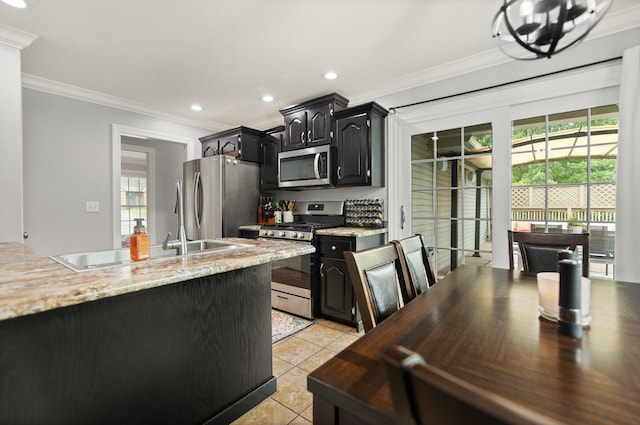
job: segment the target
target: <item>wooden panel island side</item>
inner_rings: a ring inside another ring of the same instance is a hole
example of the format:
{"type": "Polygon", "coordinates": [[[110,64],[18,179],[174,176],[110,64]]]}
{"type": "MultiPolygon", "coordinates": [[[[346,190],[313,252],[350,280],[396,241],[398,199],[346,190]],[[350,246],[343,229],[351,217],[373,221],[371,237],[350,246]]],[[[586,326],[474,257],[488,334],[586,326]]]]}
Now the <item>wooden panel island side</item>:
{"type": "Polygon", "coordinates": [[[228,238],[252,246],[230,250],[159,259],[122,266],[77,273],[47,258],[38,258],[21,244],[0,242],[0,424],[115,424],[221,424],[230,422],[276,391],[276,381],[272,373],[270,294],[270,262],[313,252],[311,245],[286,242],[228,238]]]}

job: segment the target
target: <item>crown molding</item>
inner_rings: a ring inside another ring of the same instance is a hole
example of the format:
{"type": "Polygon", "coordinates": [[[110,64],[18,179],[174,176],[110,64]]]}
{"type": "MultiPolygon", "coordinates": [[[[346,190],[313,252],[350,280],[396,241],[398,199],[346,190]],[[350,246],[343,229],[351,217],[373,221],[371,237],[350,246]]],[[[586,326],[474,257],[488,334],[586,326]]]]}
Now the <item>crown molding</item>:
{"type": "MultiPolygon", "coordinates": [[[[402,91],[433,83],[458,76],[510,62],[515,60],[505,55],[500,49],[496,48],[430,68],[402,76],[379,86],[373,91],[363,93],[359,96],[349,96],[352,103],[363,103],[402,91]]],[[[588,39],[596,39],[640,27],[640,4],[608,15],[590,32],[588,39]]],[[[486,32],[490,35],[490,30],[486,32]]]]}
{"type": "MultiPolygon", "coordinates": [[[[496,48],[397,78],[380,85],[373,91],[362,93],[358,96],[349,96],[352,104],[363,103],[403,91],[513,61],[496,47],[496,48]]],[[[144,104],[62,83],[29,74],[23,73],[22,78],[24,87],[62,96],[172,121],[213,131],[221,131],[234,126],[214,121],[189,119],[152,108],[144,104]]],[[[589,34],[589,39],[595,39],[635,28],[640,26],[640,4],[608,15],[589,34]]],[[[0,42],[19,48],[28,47],[38,36],[0,24],[0,42]]],[[[266,117],[246,124],[258,128],[265,128],[282,124],[278,118],[266,117]]]]}
{"type": "Polygon", "coordinates": [[[444,80],[494,66],[512,61],[512,59],[507,57],[497,48],[496,48],[423,70],[410,74],[399,77],[377,87],[376,91],[371,91],[357,97],[349,96],[351,103],[362,103],[410,89],[444,80]]]}
{"type": "Polygon", "coordinates": [[[144,104],[118,97],[90,90],[40,77],[30,74],[22,73],[22,86],[27,88],[61,96],[127,111],[197,127],[212,131],[219,131],[229,128],[229,125],[224,124],[212,121],[187,119],[181,116],[167,113],[150,107],[144,104]]]}
{"type": "Polygon", "coordinates": [[[17,48],[21,50],[31,45],[34,40],[38,38],[38,36],[34,34],[21,30],[2,24],[0,24],[0,43],[5,44],[9,46],[17,48]]]}
{"type": "Polygon", "coordinates": [[[587,38],[592,39],[603,37],[635,28],[640,26],[640,4],[613,13],[609,13],[603,17],[601,21],[590,33],[587,38]]]}

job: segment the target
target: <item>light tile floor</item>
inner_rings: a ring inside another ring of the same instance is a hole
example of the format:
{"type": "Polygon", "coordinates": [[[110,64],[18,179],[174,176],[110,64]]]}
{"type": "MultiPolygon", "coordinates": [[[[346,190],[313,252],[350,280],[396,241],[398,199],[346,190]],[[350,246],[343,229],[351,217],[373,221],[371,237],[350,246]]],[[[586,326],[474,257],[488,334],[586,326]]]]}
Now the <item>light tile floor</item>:
{"type": "Polygon", "coordinates": [[[258,424],[271,425],[310,425],[312,421],[312,394],[307,391],[307,375],[360,337],[364,332],[357,333],[355,329],[347,326],[324,319],[316,319],[313,325],[273,346],[273,373],[277,380],[277,391],[263,402],[232,423],[232,425],[258,424]]]}

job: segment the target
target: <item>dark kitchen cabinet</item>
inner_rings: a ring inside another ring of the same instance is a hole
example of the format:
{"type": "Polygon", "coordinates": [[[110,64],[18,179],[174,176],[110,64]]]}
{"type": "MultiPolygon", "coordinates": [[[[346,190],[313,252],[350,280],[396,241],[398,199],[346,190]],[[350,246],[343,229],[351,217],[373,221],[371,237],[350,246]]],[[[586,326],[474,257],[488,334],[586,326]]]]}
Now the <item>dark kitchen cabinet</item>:
{"type": "Polygon", "coordinates": [[[354,298],[354,294],[347,270],[346,264],[344,260],[329,258],[322,258],[320,274],[321,274],[321,314],[346,322],[353,322],[356,314],[354,298]]]}
{"type": "Polygon", "coordinates": [[[336,186],[384,186],[384,159],[385,121],[388,111],[373,101],[365,104],[335,112],[334,117],[334,123],[335,131],[333,143],[336,147],[336,163],[334,180],[336,186]]]}
{"type": "Polygon", "coordinates": [[[202,157],[217,155],[229,155],[235,157],[236,159],[254,162],[261,162],[260,147],[260,142],[264,136],[264,132],[247,127],[242,126],[203,137],[199,139],[202,145],[202,157]]]}
{"type": "Polygon", "coordinates": [[[281,146],[284,135],[284,126],[280,126],[275,128],[265,131],[265,135],[260,143],[261,159],[260,179],[262,191],[278,190],[278,154],[281,150],[281,146]]]}
{"type": "Polygon", "coordinates": [[[280,112],[284,117],[285,125],[285,129],[282,147],[282,151],[287,151],[316,146],[330,144],[332,140],[333,114],[337,111],[346,108],[349,100],[335,93],[308,101],[301,104],[280,110],[280,112]]]}
{"type": "Polygon", "coordinates": [[[272,368],[271,311],[271,265],[262,264],[92,301],[0,321],[0,373],[2,388],[0,395],[0,424],[63,424],[229,424],[277,390],[272,368]]]}
{"type": "Polygon", "coordinates": [[[320,285],[320,312],[323,317],[356,327],[360,332],[363,328],[351,281],[344,256],[344,251],[357,251],[380,245],[385,242],[385,233],[362,237],[352,237],[318,236],[319,279],[320,285]]]}

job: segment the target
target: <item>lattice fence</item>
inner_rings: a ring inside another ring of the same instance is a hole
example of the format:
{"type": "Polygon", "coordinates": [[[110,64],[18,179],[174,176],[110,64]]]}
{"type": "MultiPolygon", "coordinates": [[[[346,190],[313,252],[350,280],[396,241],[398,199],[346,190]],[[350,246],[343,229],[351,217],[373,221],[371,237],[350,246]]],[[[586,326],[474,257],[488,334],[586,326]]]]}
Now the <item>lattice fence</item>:
{"type": "MultiPolygon", "coordinates": [[[[574,215],[581,221],[587,221],[587,195],[588,185],[563,185],[561,186],[549,186],[548,191],[549,197],[548,214],[548,221],[566,221],[574,215]]],[[[512,219],[520,221],[544,221],[545,195],[545,188],[540,186],[522,186],[512,188],[512,219]]],[[[615,222],[615,214],[616,192],[615,184],[592,184],[590,196],[591,212],[589,222],[615,222]]]]}

